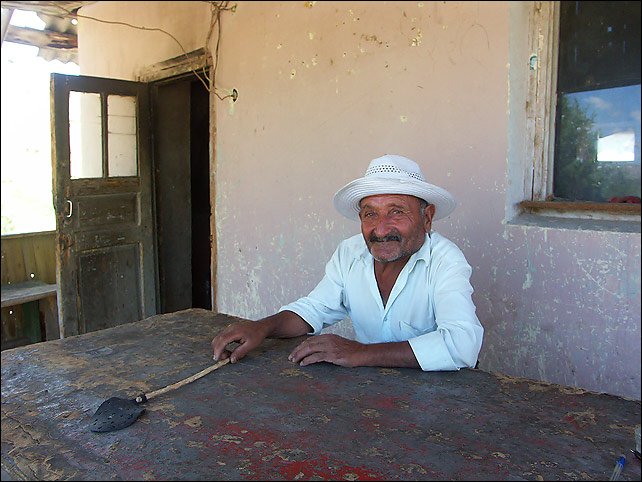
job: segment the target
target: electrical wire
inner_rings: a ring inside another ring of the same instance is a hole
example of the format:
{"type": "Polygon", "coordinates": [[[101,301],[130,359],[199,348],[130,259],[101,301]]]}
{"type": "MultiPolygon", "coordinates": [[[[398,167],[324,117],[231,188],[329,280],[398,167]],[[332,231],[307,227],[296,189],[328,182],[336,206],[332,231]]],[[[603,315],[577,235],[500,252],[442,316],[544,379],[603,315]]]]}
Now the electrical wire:
{"type": "MultiPolygon", "coordinates": [[[[219,2],[209,1],[211,12],[210,24],[205,43],[205,52],[210,52],[209,46],[214,28],[217,27],[217,38],[215,50],[212,78],[207,75],[206,67],[203,65],[203,73],[204,80],[194,68],[189,70],[194,74],[210,93],[214,93],[221,101],[231,96],[235,101],[238,95],[235,89],[233,93],[222,97],[216,92],[217,88],[214,85],[218,63],[221,32],[221,24],[220,20],[221,12],[226,11],[236,12],[236,4],[230,7],[228,1],[219,2]]],[[[126,26],[132,28],[147,31],[155,31],[165,34],[175,41],[180,48],[187,59],[190,59],[189,55],[179,40],[169,32],[163,29],[155,27],[147,27],[134,25],[126,22],[105,20],[90,16],[78,14],[78,13],[67,9],[56,2],[47,2],[49,6],[55,7],[64,12],[59,15],[51,13],[52,16],[57,16],[61,18],[79,18],[96,21],[102,23],[126,26]]]]}

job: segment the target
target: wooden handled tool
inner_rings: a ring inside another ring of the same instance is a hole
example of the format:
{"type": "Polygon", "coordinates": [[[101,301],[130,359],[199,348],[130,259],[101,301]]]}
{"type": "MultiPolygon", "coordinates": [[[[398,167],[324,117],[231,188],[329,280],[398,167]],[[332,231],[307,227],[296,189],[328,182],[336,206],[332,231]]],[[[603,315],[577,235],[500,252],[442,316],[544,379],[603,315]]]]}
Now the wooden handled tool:
{"type": "Polygon", "coordinates": [[[152,398],[183,386],[192,382],[208,374],[231,361],[229,357],[183,380],[147,394],[141,394],[133,400],[113,397],[103,402],[96,411],[89,429],[94,432],[108,432],[118,430],[126,427],[132,424],[145,409],[141,405],[152,398]]]}
{"type": "Polygon", "coordinates": [[[183,380],[149,393],[140,395],[134,400],[138,403],[142,403],[154,397],[175,389],[179,388],[196,380],[208,374],[226,364],[230,362],[230,358],[222,360],[211,366],[183,380]]]}

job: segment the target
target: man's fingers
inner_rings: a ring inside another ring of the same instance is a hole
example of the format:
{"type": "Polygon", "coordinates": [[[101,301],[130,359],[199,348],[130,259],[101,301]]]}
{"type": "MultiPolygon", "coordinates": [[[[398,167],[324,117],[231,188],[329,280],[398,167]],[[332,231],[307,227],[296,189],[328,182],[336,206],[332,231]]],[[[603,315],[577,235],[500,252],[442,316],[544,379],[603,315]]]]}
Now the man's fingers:
{"type": "MultiPolygon", "coordinates": [[[[288,358],[291,361],[297,363],[302,362],[302,360],[308,358],[312,355],[322,353],[325,351],[324,347],[325,345],[319,337],[311,337],[306,340],[297,346],[292,352],[288,358]]],[[[322,360],[316,360],[319,361],[324,361],[322,360]]]]}
{"type": "Polygon", "coordinates": [[[229,351],[225,350],[224,350],[218,358],[214,355],[213,358],[214,361],[220,361],[229,358],[231,354],[229,351]]]}
{"type": "Polygon", "coordinates": [[[230,358],[231,363],[235,363],[245,357],[249,351],[251,351],[254,347],[250,346],[248,342],[244,341],[233,349],[230,358]]]}
{"type": "Polygon", "coordinates": [[[308,339],[297,346],[291,353],[287,358],[291,361],[297,363],[305,356],[310,353],[308,339]]]}
{"type": "Polygon", "coordinates": [[[212,340],[211,345],[213,349],[213,356],[214,360],[218,360],[222,359],[227,358],[227,356],[223,356],[223,352],[227,350],[229,354],[232,350],[229,349],[227,345],[234,342],[241,342],[241,335],[233,332],[228,332],[227,329],[212,340]]]}
{"type": "Polygon", "coordinates": [[[326,362],[342,366],[353,366],[354,360],[350,359],[350,356],[356,348],[355,343],[333,334],[325,334],[310,337],[297,346],[288,357],[289,360],[302,366],[320,362],[326,362]]]}
{"type": "Polygon", "coordinates": [[[305,357],[299,362],[301,366],[305,366],[316,363],[323,362],[328,362],[332,363],[332,361],[326,359],[326,354],[321,352],[316,352],[306,357],[305,357]]]}

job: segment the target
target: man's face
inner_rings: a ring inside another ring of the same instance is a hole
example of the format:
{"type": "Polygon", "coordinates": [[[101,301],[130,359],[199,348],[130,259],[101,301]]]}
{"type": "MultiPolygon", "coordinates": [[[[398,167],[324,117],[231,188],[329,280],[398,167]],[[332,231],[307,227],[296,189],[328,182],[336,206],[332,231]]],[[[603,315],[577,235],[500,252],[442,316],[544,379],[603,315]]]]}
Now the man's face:
{"type": "Polygon", "coordinates": [[[361,209],[359,214],[361,221],[362,233],[370,252],[378,262],[390,262],[409,257],[421,248],[425,239],[425,233],[430,232],[430,228],[435,209],[434,205],[430,205],[422,212],[420,208],[421,202],[418,198],[409,195],[386,194],[364,197],[360,203],[361,209]]]}

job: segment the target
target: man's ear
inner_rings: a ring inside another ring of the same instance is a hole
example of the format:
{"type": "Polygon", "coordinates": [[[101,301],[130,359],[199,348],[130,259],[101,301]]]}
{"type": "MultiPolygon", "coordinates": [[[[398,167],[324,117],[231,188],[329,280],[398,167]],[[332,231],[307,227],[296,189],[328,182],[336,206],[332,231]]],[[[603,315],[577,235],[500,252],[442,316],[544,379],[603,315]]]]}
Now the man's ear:
{"type": "Polygon", "coordinates": [[[434,217],[435,213],[435,205],[431,204],[429,204],[424,210],[424,223],[425,231],[426,233],[430,233],[432,221],[434,217]]]}

